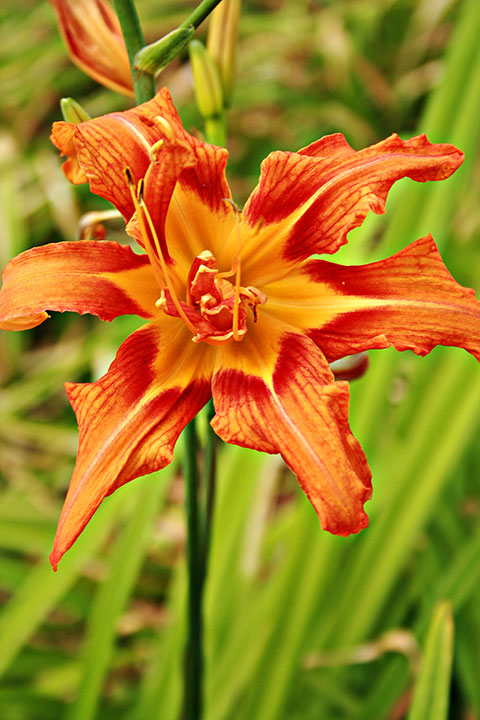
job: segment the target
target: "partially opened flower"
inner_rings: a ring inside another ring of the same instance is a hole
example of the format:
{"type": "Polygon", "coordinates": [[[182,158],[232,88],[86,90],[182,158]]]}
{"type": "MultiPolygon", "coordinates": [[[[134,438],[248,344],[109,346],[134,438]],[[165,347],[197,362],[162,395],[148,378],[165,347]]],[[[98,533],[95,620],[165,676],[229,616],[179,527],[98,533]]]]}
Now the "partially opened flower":
{"type": "Polygon", "coordinates": [[[192,138],[184,129],[165,89],[150,102],[123,113],[115,113],[74,126],[56,123],[52,141],[79,166],[92,191],[111,201],[123,215],[142,252],[111,242],[67,242],[34,248],[13,259],[5,269],[0,300],[0,319],[7,330],[34,327],[47,318],[46,309],[94,314],[106,321],[123,314],[136,314],[149,321],[123,343],[107,374],[92,384],[67,384],[67,392],[81,428],[78,458],[61,517],[51,558],[54,568],[106,496],[131,479],[163,467],[172,460],[174,443],[183,428],[212,396],[216,413],[211,425],[223,440],[270,453],[281,453],[313,505],[325,530],[342,535],[357,532],[369,522],[362,506],[371,494],[370,472],[364,455],[348,424],[349,388],[347,382],[335,382],[328,363],[364,349],[393,347],[426,355],[437,343],[462,347],[480,357],[480,304],[449,275],[430,236],[422,238],[387,260],[350,268],[310,256],[334,253],[346,240],[347,233],[363,221],[369,210],[381,214],[392,182],[404,176],[420,181],[446,179],[461,163],[464,155],[451,145],[429,143],[423,135],[403,142],[397,135],[356,153],[340,134],[328,136],[296,153],[274,152],[262,163],[260,181],[241,214],[233,204],[225,175],[227,151],[192,138]]]}
{"type": "Polygon", "coordinates": [[[49,0],[54,8],[59,29],[71,59],[81,70],[96,81],[117,92],[133,97],[134,93],[129,60],[118,18],[112,6],[105,0],[49,0]]]}

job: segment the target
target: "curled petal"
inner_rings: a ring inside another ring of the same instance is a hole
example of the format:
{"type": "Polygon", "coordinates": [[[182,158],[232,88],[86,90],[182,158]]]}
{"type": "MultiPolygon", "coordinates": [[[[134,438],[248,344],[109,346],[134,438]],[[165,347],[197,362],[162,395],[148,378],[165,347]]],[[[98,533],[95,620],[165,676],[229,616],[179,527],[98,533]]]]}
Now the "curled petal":
{"type": "Polygon", "coordinates": [[[369,523],[362,504],[371,496],[370,472],[361,447],[350,431],[348,420],[349,389],[347,383],[333,383],[333,377],[323,355],[308,339],[284,325],[273,323],[269,334],[248,332],[242,344],[242,354],[233,352],[230,345],[221,349],[211,388],[216,412],[212,425],[216,433],[226,441],[269,453],[279,452],[298,478],[300,484],[317,512],[323,528],[333,533],[345,536],[357,532],[369,523]]]}
{"type": "Polygon", "coordinates": [[[450,144],[430,144],[424,134],[404,141],[395,134],[379,143],[356,153],[340,135],[329,136],[297,153],[273,152],[262,164],[260,182],[248,200],[244,213],[245,220],[251,227],[261,228],[244,253],[244,264],[255,268],[259,276],[271,265],[278,277],[277,264],[302,260],[315,253],[333,253],[346,242],[349,231],[362,224],[368,212],[383,213],[388,192],[395,181],[407,176],[415,181],[442,180],[451,175],[463,161],[463,153],[450,144]]]}
{"type": "Polygon", "coordinates": [[[166,317],[156,323],[145,326],[131,335],[122,345],[107,374],[93,384],[66,384],[67,394],[77,417],[80,433],[77,460],[64,505],[50,559],[55,570],[61,557],[71,546],[105,497],[122,485],[139,476],[159,469],[170,463],[173,457],[173,447],[182,429],[198,412],[210,397],[209,364],[208,348],[193,344],[187,331],[181,323],[166,317]]]}
{"type": "Polygon", "coordinates": [[[114,204],[128,222],[135,209],[125,175],[125,169],[129,167],[135,185],[144,177],[152,159],[151,152],[153,145],[164,138],[165,134],[161,126],[154,120],[159,116],[165,119],[177,135],[186,135],[167,89],[163,89],[151,100],[127,111],[108,114],[76,125],[62,122],[53,123],[51,140],[69,160],[63,166],[68,178],[73,182],[75,176],[72,170],[77,163],[90,185],[91,190],[114,204]]]}
{"type": "Polygon", "coordinates": [[[461,346],[480,360],[480,304],[475,298],[474,291],[463,287],[455,281],[445,267],[432,238],[429,234],[386,260],[361,266],[346,267],[322,261],[312,261],[305,266],[305,273],[319,286],[318,309],[324,304],[332,317],[324,315],[322,325],[314,326],[315,310],[310,315],[310,320],[303,314],[303,323],[310,323],[309,335],[322,350],[330,361],[358,351],[392,346],[399,350],[409,349],[420,355],[428,354],[436,345],[461,346]]]}
{"type": "Polygon", "coordinates": [[[38,247],[26,251],[10,261],[3,272],[3,282],[0,294],[0,328],[10,330],[21,330],[35,327],[49,317],[45,310],[71,311],[83,314],[90,313],[108,321],[122,314],[133,314],[148,318],[158,314],[155,304],[159,291],[146,256],[135,255],[129,247],[110,242],[66,242],[38,247]]]}
{"type": "Polygon", "coordinates": [[[81,184],[89,181],[79,162],[74,142],[74,138],[76,125],[72,123],[62,122],[54,123],[53,133],[51,138],[54,143],[67,158],[62,167],[65,175],[73,184],[81,184]]]}

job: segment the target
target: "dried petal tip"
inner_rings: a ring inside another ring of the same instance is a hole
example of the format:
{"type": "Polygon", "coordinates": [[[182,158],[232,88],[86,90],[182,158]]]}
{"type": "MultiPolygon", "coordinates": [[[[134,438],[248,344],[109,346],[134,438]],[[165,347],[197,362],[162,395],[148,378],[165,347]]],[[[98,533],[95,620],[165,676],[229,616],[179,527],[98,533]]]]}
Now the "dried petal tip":
{"type": "Polygon", "coordinates": [[[361,352],[344,357],[331,363],[330,367],[335,376],[335,380],[339,381],[343,380],[348,381],[360,378],[366,373],[369,365],[369,359],[366,352],[361,352]]]}

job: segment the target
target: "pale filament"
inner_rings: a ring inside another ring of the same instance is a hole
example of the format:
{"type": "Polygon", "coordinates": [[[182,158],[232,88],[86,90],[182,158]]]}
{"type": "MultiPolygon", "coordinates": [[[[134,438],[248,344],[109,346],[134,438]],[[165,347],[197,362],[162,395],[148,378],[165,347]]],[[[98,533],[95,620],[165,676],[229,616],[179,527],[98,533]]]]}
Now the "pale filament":
{"type": "Polygon", "coordinates": [[[236,217],[236,221],[237,251],[233,261],[231,270],[217,275],[217,279],[230,277],[235,274],[235,289],[232,327],[233,339],[238,342],[243,340],[238,331],[239,319],[240,297],[241,263],[242,239],[241,234],[241,215],[240,211],[234,202],[228,198],[224,198],[224,202],[228,203],[233,207],[236,217]]]}
{"type": "MultiPolygon", "coordinates": [[[[165,261],[162,251],[161,246],[150,215],[141,195],[137,196],[134,190],[130,172],[128,170],[126,173],[130,191],[140,225],[141,232],[147,251],[151,260],[149,249],[150,242],[145,220],[146,220],[153,239],[156,251],[154,258],[157,262],[151,264],[155,271],[155,266],[158,261],[163,277],[163,284],[168,288],[172,300],[181,318],[192,333],[196,335],[197,331],[186,315],[175,292],[174,286],[165,261]]],[[[141,183],[138,188],[141,189],[141,183]]]]}

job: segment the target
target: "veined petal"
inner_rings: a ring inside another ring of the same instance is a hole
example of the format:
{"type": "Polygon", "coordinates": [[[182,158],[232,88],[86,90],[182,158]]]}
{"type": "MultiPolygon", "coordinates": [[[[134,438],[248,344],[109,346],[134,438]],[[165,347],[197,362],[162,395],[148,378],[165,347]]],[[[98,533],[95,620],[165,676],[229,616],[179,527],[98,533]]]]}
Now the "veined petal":
{"type": "Polygon", "coordinates": [[[241,353],[230,345],[220,347],[212,387],[212,393],[216,414],[212,422],[215,432],[226,441],[269,453],[279,452],[298,478],[300,484],[316,510],[323,528],[333,533],[345,536],[357,532],[369,523],[362,504],[371,496],[370,472],[363,451],[351,432],[348,423],[349,388],[347,383],[333,383],[333,376],[323,355],[313,343],[292,328],[260,314],[257,328],[249,330],[242,343],[241,353]]]}
{"type": "MultiPolygon", "coordinates": [[[[165,137],[163,146],[155,154],[155,162],[150,165],[145,178],[144,199],[157,233],[166,258],[173,257],[181,275],[185,277],[193,258],[208,247],[214,255],[219,250],[224,250],[225,241],[236,222],[236,214],[230,201],[231,195],[225,174],[228,153],[225,149],[204,143],[182,130],[182,132],[175,131],[165,137]],[[166,237],[169,241],[168,249],[166,237]]],[[[134,220],[128,231],[139,241],[139,233],[134,220]]]]}
{"type": "Polygon", "coordinates": [[[129,167],[135,184],[144,177],[151,160],[151,147],[165,136],[154,118],[159,116],[165,119],[178,135],[186,135],[168,91],[164,88],[151,100],[124,112],[116,112],[74,125],[62,122],[54,123],[52,130],[51,140],[68,159],[64,166],[64,170],[68,178],[74,182],[79,177],[76,162],[88,181],[93,192],[112,202],[128,221],[135,210],[125,175],[125,169],[129,167]]]}
{"type": "Polygon", "coordinates": [[[280,271],[279,263],[292,262],[304,259],[315,253],[333,253],[346,242],[349,231],[362,224],[369,210],[379,214],[383,213],[388,192],[394,182],[404,177],[419,181],[445,179],[457,169],[463,160],[463,153],[450,144],[430,144],[424,135],[404,141],[395,134],[380,143],[356,152],[338,135],[327,137],[297,153],[274,152],[262,162],[260,182],[247,202],[244,212],[246,224],[259,229],[242,254],[244,264],[262,274],[269,265],[274,273],[280,271]]]}
{"type": "Polygon", "coordinates": [[[191,259],[207,248],[219,261],[219,267],[223,267],[223,253],[231,260],[232,253],[226,249],[226,239],[239,220],[231,200],[231,193],[225,174],[228,153],[225,149],[196,141],[194,148],[195,163],[186,169],[180,176],[168,210],[165,229],[168,238],[174,238],[175,248],[172,252],[177,262],[189,270],[191,259]]]}
{"type": "MultiPolygon", "coordinates": [[[[393,346],[398,350],[409,349],[420,355],[427,355],[437,344],[464,348],[480,360],[480,304],[475,298],[474,291],[458,284],[445,267],[432,237],[427,235],[386,260],[361,266],[346,267],[322,261],[312,261],[305,266],[305,273],[322,288],[319,297],[319,306],[326,291],[325,302],[332,317],[315,327],[315,312],[311,313],[309,335],[323,351],[329,361],[363,350],[393,346]]],[[[302,327],[308,322],[308,313],[302,313],[302,327]]]]}
{"type": "Polygon", "coordinates": [[[210,397],[211,348],[193,344],[189,331],[178,321],[164,316],[153,324],[145,326],[131,335],[122,345],[107,374],[93,384],[66,384],[67,394],[77,417],[80,434],[77,460],[64,505],[50,559],[55,570],[61,557],[71,546],[105,497],[122,485],[139,476],[160,469],[172,461],[174,444],[183,428],[198,412],[210,397]]]}
{"type": "Polygon", "coordinates": [[[7,330],[21,330],[34,327],[48,318],[46,310],[71,311],[83,314],[90,313],[108,321],[120,315],[131,314],[149,318],[159,314],[155,302],[160,293],[147,257],[134,254],[129,247],[110,242],[92,242],[67,242],[42,246],[26,251],[10,261],[3,272],[3,282],[0,294],[0,328],[7,330]]]}

